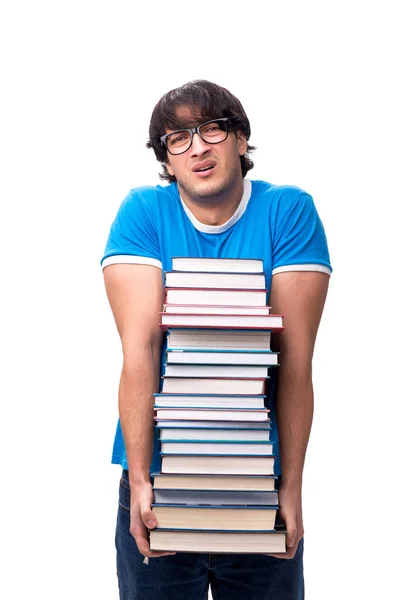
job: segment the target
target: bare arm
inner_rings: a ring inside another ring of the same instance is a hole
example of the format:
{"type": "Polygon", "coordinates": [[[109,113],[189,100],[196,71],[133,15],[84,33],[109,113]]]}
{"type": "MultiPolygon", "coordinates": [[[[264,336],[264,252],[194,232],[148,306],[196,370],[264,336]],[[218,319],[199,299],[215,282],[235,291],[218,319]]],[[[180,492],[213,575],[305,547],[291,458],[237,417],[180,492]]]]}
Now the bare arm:
{"type": "Polygon", "coordinates": [[[145,556],[156,556],[163,553],[152,553],[148,551],[148,539],[146,527],[153,527],[156,522],[150,507],[152,499],[152,492],[149,473],[153,448],[154,422],[154,399],[152,394],[159,391],[159,376],[162,333],[159,327],[159,312],[162,308],[164,290],[161,271],[157,267],[146,265],[116,264],[105,267],[104,275],[107,294],[122,343],[123,361],[119,391],[119,414],[127,455],[131,493],[131,532],[137,543],[139,549],[145,556]]]}
{"type": "Polygon", "coordinates": [[[294,555],[297,545],[303,534],[301,499],[302,476],[306,451],[312,423],[313,409],[312,359],[316,337],[328,289],[329,278],[326,274],[318,272],[289,272],[273,275],[270,299],[273,312],[285,314],[284,324],[286,329],[277,337],[280,352],[279,383],[276,408],[282,473],[282,479],[280,495],[281,513],[286,522],[288,533],[289,558],[294,555]]]}

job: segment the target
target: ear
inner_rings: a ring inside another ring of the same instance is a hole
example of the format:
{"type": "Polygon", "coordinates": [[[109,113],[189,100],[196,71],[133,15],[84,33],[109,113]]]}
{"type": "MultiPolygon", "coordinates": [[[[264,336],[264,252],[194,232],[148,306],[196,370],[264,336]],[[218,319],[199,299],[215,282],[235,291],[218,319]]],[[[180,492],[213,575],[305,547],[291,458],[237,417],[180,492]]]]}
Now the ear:
{"type": "Polygon", "coordinates": [[[245,134],[240,130],[239,129],[236,133],[237,142],[239,154],[242,156],[246,153],[248,144],[247,141],[245,134]]]}
{"type": "Polygon", "coordinates": [[[175,176],[174,171],[168,161],[167,161],[164,163],[167,170],[169,174],[169,175],[174,177],[175,176]]]}

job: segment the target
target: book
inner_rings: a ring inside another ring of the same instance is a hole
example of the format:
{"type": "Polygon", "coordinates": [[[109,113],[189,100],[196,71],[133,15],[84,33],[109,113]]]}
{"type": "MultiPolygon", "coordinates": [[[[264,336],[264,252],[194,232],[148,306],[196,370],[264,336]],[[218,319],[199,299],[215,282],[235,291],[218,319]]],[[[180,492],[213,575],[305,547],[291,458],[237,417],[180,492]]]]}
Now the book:
{"type": "Polygon", "coordinates": [[[183,421],[181,420],[161,419],[159,426],[165,429],[172,428],[177,428],[181,427],[198,429],[202,428],[212,429],[210,428],[221,429],[270,429],[270,424],[269,419],[266,421],[243,421],[205,420],[194,420],[186,419],[183,421]]]}
{"type": "Polygon", "coordinates": [[[213,394],[234,394],[257,395],[264,394],[266,389],[265,378],[205,378],[197,377],[195,378],[162,376],[162,393],[195,393],[202,394],[206,393],[213,394]]]}
{"type": "Polygon", "coordinates": [[[263,261],[259,259],[231,258],[218,258],[196,257],[172,257],[172,271],[209,272],[247,273],[263,273],[263,261]]]}
{"type": "Polygon", "coordinates": [[[187,441],[191,440],[204,441],[240,441],[244,442],[257,441],[270,441],[270,428],[261,429],[237,428],[224,428],[216,427],[212,428],[198,427],[187,427],[183,426],[175,427],[163,427],[157,424],[156,428],[158,432],[159,439],[163,441],[172,440],[183,440],[187,441]]]}
{"type": "Polygon", "coordinates": [[[182,440],[161,440],[161,452],[163,455],[172,454],[194,454],[205,455],[207,454],[216,456],[223,455],[262,455],[269,456],[273,455],[273,444],[271,441],[265,442],[251,442],[229,441],[212,441],[214,442],[191,440],[192,441],[182,440]]]}
{"type": "Polygon", "coordinates": [[[153,503],[151,506],[157,521],[157,526],[163,528],[221,530],[252,530],[256,531],[261,530],[273,530],[274,528],[277,511],[277,506],[267,506],[259,507],[249,506],[245,507],[241,506],[200,506],[188,505],[184,506],[171,504],[167,505],[153,503]]]}
{"type": "Polygon", "coordinates": [[[231,306],[233,305],[254,306],[266,307],[267,295],[267,289],[256,290],[242,289],[221,289],[220,287],[204,289],[204,288],[171,288],[165,287],[165,302],[168,304],[195,304],[231,306]]]}
{"type": "MultiPolygon", "coordinates": [[[[242,273],[220,272],[206,272],[174,271],[165,271],[165,287],[178,288],[207,288],[242,289],[265,289],[265,277],[264,273],[242,273]]],[[[198,303],[207,303],[199,300],[198,303]]],[[[237,302],[237,304],[242,304],[242,302],[237,302]]]]}
{"type": "Polygon", "coordinates": [[[267,330],[242,330],[227,329],[221,330],[202,328],[174,328],[167,331],[168,350],[174,350],[195,349],[196,351],[203,350],[208,350],[212,351],[221,350],[231,350],[235,351],[252,350],[250,351],[270,350],[271,338],[271,332],[267,330]]]}
{"type": "Polygon", "coordinates": [[[269,532],[259,531],[254,532],[240,531],[242,532],[180,530],[156,528],[150,531],[150,550],[155,551],[198,552],[218,554],[223,553],[235,554],[236,553],[256,554],[281,553],[286,552],[286,531],[273,531],[269,532]]]}
{"type": "Polygon", "coordinates": [[[224,365],[257,365],[278,366],[278,361],[279,353],[268,350],[261,351],[259,350],[200,350],[196,348],[180,349],[181,350],[166,348],[166,358],[168,364],[205,364],[209,365],[213,364],[224,365]]]}
{"type": "Polygon", "coordinates": [[[167,313],[176,314],[194,313],[197,314],[241,314],[245,315],[247,314],[266,315],[270,314],[270,306],[259,306],[261,307],[253,306],[223,306],[199,304],[169,304],[167,303],[163,305],[163,312],[167,313]]]}
{"type": "Polygon", "coordinates": [[[264,408],[265,400],[266,395],[250,396],[234,395],[230,396],[221,394],[217,395],[203,394],[204,395],[186,394],[176,394],[154,393],[154,403],[156,407],[178,407],[221,408],[264,408]]]}
{"type": "Polygon", "coordinates": [[[154,486],[154,502],[157,504],[181,504],[212,505],[238,505],[242,506],[253,505],[278,505],[278,491],[249,491],[243,490],[239,491],[227,490],[189,490],[158,488],[154,486]]]}
{"type": "Polygon", "coordinates": [[[187,474],[168,474],[156,472],[151,474],[153,478],[155,488],[160,489],[206,490],[257,491],[273,491],[275,488],[276,475],[269,475],[265,476],[255,475],[249,476],[245,475],[227,476],[197,474],[199,475],[187,474]]]}
{"type": "Polygon", "coordinates": [[[166,363],[164,371],[166,376],[170,377],[201,378],[268,378],[268,370],[270,367],[262,365],[239,365],[229,364],[231,365],[207,364],[170,364],[166,363]]]}
{"type": "Polygon", "coordinates": [[[161,473],[203,474],[234,475],[274,475],[274,470],[275,456],[246,456],[234,455],[230,456],[188,455],[177,454],[175,455],[161,455],[161,473]]]}
{"type": "Polygon", "coordinates": [[[170,419],[175,420],[186,420],[184,419],[203,421],[247,421],[264,422],[269,421],[269,409],[218,409],[182,408],[155,408],[156,418],[157,421],[170,419]]]}
{"type": "Polygon", "coordinates": [[[160,312],[161,320],[160,328],[177,327],[203,327],[210,328],[217,327],[220,329],[226,328],[249,329],[266,329],[274,331],[283,329],[283,315],[274,314],[262,315],[254,315],[194,314],[173,314],[160,312]]]}

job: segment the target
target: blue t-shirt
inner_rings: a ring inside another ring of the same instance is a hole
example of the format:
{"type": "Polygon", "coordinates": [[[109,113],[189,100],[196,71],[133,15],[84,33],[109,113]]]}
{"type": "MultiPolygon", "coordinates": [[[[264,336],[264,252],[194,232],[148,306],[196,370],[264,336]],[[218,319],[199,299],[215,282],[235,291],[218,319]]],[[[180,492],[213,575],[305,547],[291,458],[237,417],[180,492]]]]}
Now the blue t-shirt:
{"type": "MultiPolygon", "coordinates": [[[[168,186],[144,187],[132,189],[123,202],[112,225],[102,261],[102,267],[119,263],[146,264],[157,266],[164,272],[172,269],[172,257],[250,258],[263,260],[268,300],[272,275],[284,271],[320,271],[330,274],[331,268],[325,232],[311,196],[299,188],[292,186],[279,186],[264,182],[244,179],[244,194],[235,213],[224,225],[214,226],[206,225],[198,221],[181,199],[176,182],[168,186]]],[[[268,380],[266,404],[271,411],[271,439],[274,443],[275,463],[275,474],[280,475],[279,447],[275,414],[276,370],[272,369],[272,375],[268,380]]],[[[112,455],[112,462],[128,469],[125,447],[119,420],[112,455]]],[[[160,471],[159,442],[155,433],[151,472],[160,471]]]]}

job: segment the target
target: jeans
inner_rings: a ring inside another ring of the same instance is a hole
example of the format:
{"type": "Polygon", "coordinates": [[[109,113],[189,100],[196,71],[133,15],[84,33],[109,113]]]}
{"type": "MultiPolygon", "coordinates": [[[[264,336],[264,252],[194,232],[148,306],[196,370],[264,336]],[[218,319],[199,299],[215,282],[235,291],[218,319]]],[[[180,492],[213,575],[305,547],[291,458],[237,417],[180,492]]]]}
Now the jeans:
{"type": "Polygon", "coordinates": [[[303,559],[303,540],[300,541],[296,554],[293,559],[282,559],[260,554],[219,554],[183,553],[157,558],[150,558],[147,565],[143,562],[144,558],[138,551],[136,543],[129,530],[130,524],[130,491],[127,471],[123,471],[120,484],[119,506],[116,532],[117,572],[121,600],[207,600],[209,585],[214,600],[304,600],[303,559]]]}

